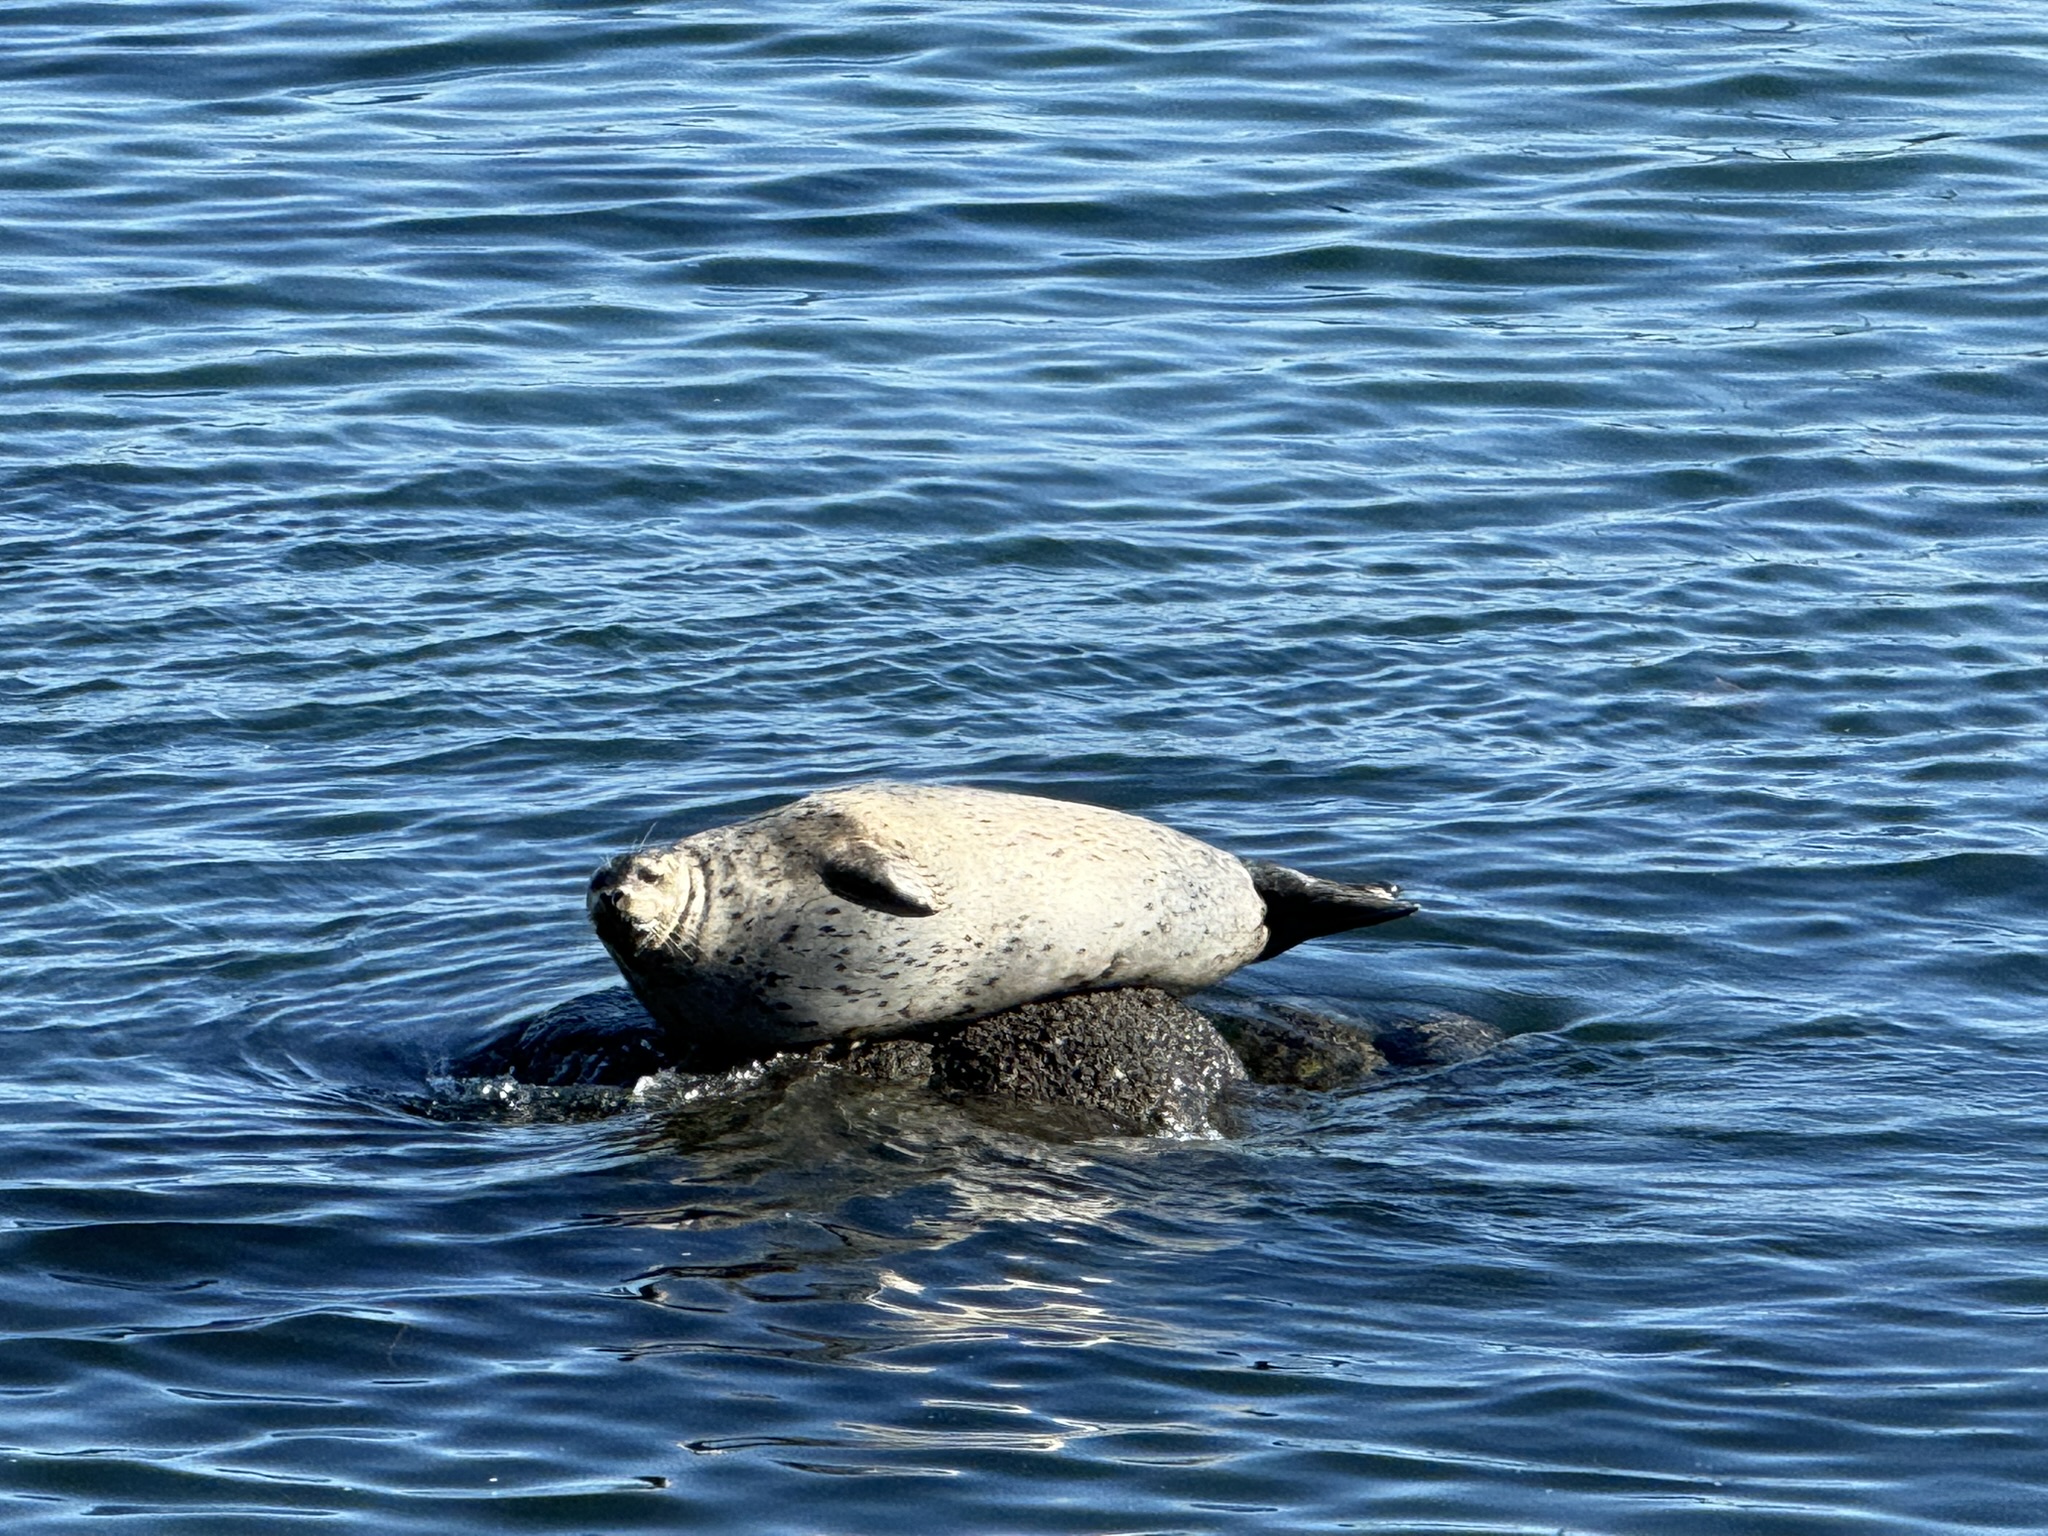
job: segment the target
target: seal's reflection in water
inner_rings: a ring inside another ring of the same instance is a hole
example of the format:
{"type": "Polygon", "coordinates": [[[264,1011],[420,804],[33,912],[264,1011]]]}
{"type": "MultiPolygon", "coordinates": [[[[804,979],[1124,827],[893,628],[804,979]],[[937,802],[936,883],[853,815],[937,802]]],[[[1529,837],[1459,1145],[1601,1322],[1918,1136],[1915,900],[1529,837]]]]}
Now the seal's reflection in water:
{"type": "MultiPolygon", "coordinates": [[[[649,1112],[634,1140],[647,1155],[682,1154],[688,1162],[677,1184],[688,1193],[677,1205],[618,1215],[617,1221],[696,1234],[777,1226],[779,1248],[740,1259],[740,1268],[804,1268],[822,1259],[878,1263],[906,1250],[938,1247],[996,1222],[1025,1221],[1042,1240],[1057,1241],[1063,1232],[1096,1230],[1127,1204],[1114,1181],[1104,1183],[1105,1155],[1113,1149],[1135,1156],[1148,1143],[1134,1139],[1105,1142],[1100,1119],[1069,1107],[989,1103],[962,1107],[917,1089],[826,1072],[768,1074],[736,1117],[730,1100],[696,1098],[665,1105],[657,1088],[645,1096],[649,1112]]],[[[714,1274],[725,1265],[672,1267],[668,1274],[714,1274]]]]}
{"type": "MultiPolygon", "coordinates": [[[[720,1430],[681,1441],[700,1456],[755,1454],[817,1472],[940,1473],[963,1453],[1060,1451],[1077,1439],[1159,1432],[1157,1418],[1092,1413],[1045,1402],[1047,1382],[1085,1379],[1093,1368],[1057,1363],[1082,1349],[1153,1359],[1229,1347],[1132,1272],[1162,1268],[1186,1274],[1202,1255],[1241,1242],[1250,1202],[1229,1192],[1243,1176],[1216,1180],[1184,1162],[1237,1163],[1226,1143],[1052,1140],[1043,1123],[1010,1129],[893,1086],[808,1080],[790,1085],[771,1115],[690,1154],[676,1205],[612,1217],[672,1237],[678,1257],[641,1273],[621,1290],[664,1314],[621,1357],[753,1385],[719,1406],[720,1430]]],[[[645,1145],[657,1151],[664,1131],[650,1123],[645,1145]]]]}

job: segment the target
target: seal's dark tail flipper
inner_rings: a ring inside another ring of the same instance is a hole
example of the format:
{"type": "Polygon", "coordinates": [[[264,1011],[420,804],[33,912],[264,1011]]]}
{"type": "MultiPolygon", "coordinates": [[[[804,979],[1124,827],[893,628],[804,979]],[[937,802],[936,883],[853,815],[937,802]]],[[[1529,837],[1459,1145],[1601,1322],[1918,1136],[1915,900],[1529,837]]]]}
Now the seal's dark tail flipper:
{"type": "Polygon", "coordinates": [[[1274,863],[1245,860],[1253,885],[1266,904],[1267,945],[1255,960],[1266,960],[1310,939],[1398,919],[1419,910],[1415,904],[1397,899],[1397,887],[1379,884],[1347,884],[1309,875],[1274,863]]]}

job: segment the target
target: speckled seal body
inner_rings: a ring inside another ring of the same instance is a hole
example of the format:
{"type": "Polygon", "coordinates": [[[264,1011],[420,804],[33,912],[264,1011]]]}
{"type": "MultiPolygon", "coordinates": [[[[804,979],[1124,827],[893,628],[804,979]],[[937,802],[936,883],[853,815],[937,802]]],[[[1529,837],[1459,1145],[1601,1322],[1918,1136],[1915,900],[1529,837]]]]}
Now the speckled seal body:
{"type": "Polygon", "coordinates": [[[738,1058],[834,1040],[908,1034],[1075,992],[1145,985],[1182,995],[1215,982],[1270,949],[1266,901],[1240,859],[1157,823],[1095,806],[962,787],[868,783],[809,796],[766,814],[612,860],[593,879],[588,905],[598,933],[636,995],[670,1034],[682,1059],[738,1058]]]}

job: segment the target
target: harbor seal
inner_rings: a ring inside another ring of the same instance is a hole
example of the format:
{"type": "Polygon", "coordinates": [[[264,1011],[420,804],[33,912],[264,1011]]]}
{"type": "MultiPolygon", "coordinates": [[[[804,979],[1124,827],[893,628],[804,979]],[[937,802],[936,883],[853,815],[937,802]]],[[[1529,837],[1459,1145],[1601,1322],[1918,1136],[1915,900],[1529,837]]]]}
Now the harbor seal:
{"type": "Polygon", "coordinates": [[[664,1031],[677,1064],[699,1070],[830,1041],[924,1033],[1066,994],[1148,985],[1181,996],[1307,939],[1399,918],[1416,910],[1386,884],[1340,884],[1267,863],[1248,862],[1153,821],[1090,805],[962,787],[875,782],[814,794],[757,817],[614,858],[591,879],[587,907],[598,934],[634,993],[664,1031]]]}

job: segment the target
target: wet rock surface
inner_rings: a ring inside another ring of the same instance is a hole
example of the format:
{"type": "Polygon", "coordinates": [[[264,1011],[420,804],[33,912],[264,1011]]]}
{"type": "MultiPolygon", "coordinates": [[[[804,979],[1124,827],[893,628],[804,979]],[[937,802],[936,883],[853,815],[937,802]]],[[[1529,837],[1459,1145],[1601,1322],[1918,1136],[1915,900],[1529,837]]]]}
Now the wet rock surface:
{"type": "Polygon", "coordinates": [[[934,1046],[931,1087],[957,1095],[1089,1108],[1134,1131],[1190,1132],[1210,1126],[1223,1093],[1246,1076],[1244,1067],[1209,1019],[1167,994],[1153,989],[1127,989],[1035,1002],[969,1025],[934,1046]]]}
{"type": "Polygon", "coordinates": [[[932,1078],[935,1047],[929,1040],[901,1039],[849,1041],[818,1046],[802,1054],[802,1058],[876,1081],[928,1085],[932,1078]]]}

